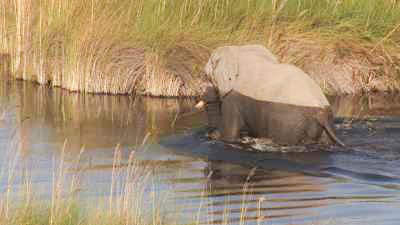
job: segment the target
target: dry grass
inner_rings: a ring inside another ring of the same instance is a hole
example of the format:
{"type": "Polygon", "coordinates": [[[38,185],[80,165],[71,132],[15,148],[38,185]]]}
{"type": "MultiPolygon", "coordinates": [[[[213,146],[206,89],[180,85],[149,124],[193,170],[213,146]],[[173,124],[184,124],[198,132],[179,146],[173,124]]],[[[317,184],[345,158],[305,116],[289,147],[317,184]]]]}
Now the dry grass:
{"type": "Polygon", "coordinates": [[[69,90],[97,93],[128,94],[136,93],[157,96],[188,96],[197,95],[202,92],[202,86],[205,82],[201,74],[201,69],[211,50],[217,46],[227,44],[260,43],[269,47],[285,61],[288,60],[302,67],[331,92],[348,93],[374,90],[399,89],[399,84],[392,85],[394,79],[398,78],[399,71],[400,21],[400,4],[393,0],[360,1],[348,0],[319,1],[313,0],[226,0],[216,1],[179,0],[175,1],[157,0],[120,1],[82,0],[61,1],[49,0],[3,0],[0,4],[0,52],[5,52],[11,55],[11,72],[15,78],[36,81],[41,84],[48,84],[65,88],[69,90]]]}
{"type": "Polygon", "coordinates": [[[10,67],[11,59],[9,55],[7,54],[0,54],[0,75],[4,76],[3,77],[3,78],[8,79],[8,78],[10,75],[10,67]]]}
{"type": "Polygon", "coordinates": [[[363,92],[384,91],[396,91],[400,90],[400,81],[399,77],[400,71],[400,58],[392,54],[395,50],[391,50],[383,46],[373,50],[373,44],[365,43],[361,44],[353,40],[349,40],[345,41],[341,40],[326,42],[325,44],[310,40],[298,41],[284,40],[281,42],[290,42],[282,45],[278,52],[282,60],[299,66],[313,77],[327,93],[334,94],[355,94],[363,92]]]}

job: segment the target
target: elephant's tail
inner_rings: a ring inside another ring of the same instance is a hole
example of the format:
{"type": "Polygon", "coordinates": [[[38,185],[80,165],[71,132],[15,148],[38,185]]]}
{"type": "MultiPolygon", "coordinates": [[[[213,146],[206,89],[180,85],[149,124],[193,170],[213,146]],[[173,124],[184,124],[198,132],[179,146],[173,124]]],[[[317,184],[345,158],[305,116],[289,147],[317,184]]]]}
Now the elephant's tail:
{"type": "Polygon", "coordinates": [[[317,119],[320,124],[323,128],[327,135],[331,140],[334,143],[342,147],[345,147],[345,144],[338,138],[333,130],[331,125],[329,121],[332,121],[333,115],[330,109],[326,109],[321,111],[320,111],[317,117],[317,119]]]}
{"type": "Polygon", "coordinates": [[[332,127],[326,122],[325,122],[321,124],[325,131],[328,135],[331,140],[335,143],[342,147],[345,147],[345,144],[337,137],[332,129],[332,127]]]}

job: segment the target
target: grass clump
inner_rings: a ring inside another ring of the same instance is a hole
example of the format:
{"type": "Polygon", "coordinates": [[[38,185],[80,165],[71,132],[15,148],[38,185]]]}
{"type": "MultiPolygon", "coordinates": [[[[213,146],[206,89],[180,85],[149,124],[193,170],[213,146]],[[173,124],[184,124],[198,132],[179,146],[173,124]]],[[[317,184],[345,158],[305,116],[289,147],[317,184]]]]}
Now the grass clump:
{"type": "Polygon", "coordinates": [[[393,0],[377,0],[373,1],[353,0],[333,0],[329,1],[311,0],[201,0],[147,0],[132,1],[128,0],[77,0],[65,1],[43,0],[4,0],[0,5],[0,51],[10,53],[12,60],[12,71],[15,78],[35,81],[76,91],[99,93],[126,94],[136,93],[157,96],[190,96],[199,94],[205,81],[201,74],[202,67],[212,49],[218,46],[228,44],[260,43],[266,45],[284,61],[296,63],[312,75],[318,76],[323,73],[319,69],[302,67],[316,55],[322,62],[327,52],[343,59],[339,52],[344,49],[359,63],[351,62],[352,71],[343,71],[349,74],[353,72],[360,74],[359,86],[349,90],[331,87],[331,89],[341,92],[368,90],[374,87],[363,81],[370,76],[378,77],[378,70],[383,71],[386,76],[399,73],[400,13],[400,4],[393,0]],[[365,72],[358,67],[370,67],[365,72]],[[314,46],[319,46],[317,52],[314,46]]]}
{"type": "Polygon", "coordinates": [[[155,198],[153,192],[148,190],[151,183],[149,178],[155,165],[142,165],[135,157],[135,151],[131,152],[128,159],[124,159],[119,144],[115,148],[113,161],[111,167],[109,193],[91,198],[81,199],[79,195],[82,188],[81,179],[86,167],[82,165],[82,156],[85,152],[83,147],[76,159],[66,160],[67,139],[59,156],[53,158],[53,164],[50,190],[42,190],[32,181],[33,175],[29,166],[24,167],[24,161],[17,150],[9,168],[5,168],[8,173],[1,172],[0,180],[6,184],[6,191],[0,194],[0,224],[9,225],[86,225],[141,225],[146,224],[161,225],[167,222],[162,213],[162,199],[155,198]],[[147,205],[153,206],[148,210],[147,205]],[[47,194],[42,196],[42,191],[47,194]],[[151,203],[145,201],[151,199],[151,203]]]}

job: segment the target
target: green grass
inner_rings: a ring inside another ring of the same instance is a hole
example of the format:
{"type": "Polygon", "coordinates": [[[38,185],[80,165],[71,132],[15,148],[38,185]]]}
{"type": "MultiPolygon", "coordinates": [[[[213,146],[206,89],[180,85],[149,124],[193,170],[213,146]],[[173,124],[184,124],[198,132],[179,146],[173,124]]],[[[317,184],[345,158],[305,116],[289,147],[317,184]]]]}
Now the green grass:
{"type": "Polygon", "coordinates": [[[49,207],[42,203],[36,203],[29,206],[20,207],[15,209],[15,212],[7,217],[0,219],[1,224],[8,225],[128,225],[126,224],[135,225],[159,225],[166,224],[167,221],[162,221],[162,217],[157,217],[155,221],[146,221],[131,214],[127,214],[123,215],[119,214],[109,214],[107,210],[89,210],[83,207],[79,207],[78,204],[70,204],[66,203],[62,205],[57,214],[54,214],[49,207]]]}
{"type": "Polygon", "coordinates": [[[152,184],[149,177],[156,165],[143,165],[135,159],[135,151],[132,151],[128,159],[123,160],[118,144],[115,150],[110,179],[110,193],[96,197],[88,197],[83,200],[79,198],[79,192],[82,187],[80,181],[84,169],[78,169],[81,162],[80,156],[84,151],[83,147],[77,158],[71,161],[65,159],[67,139],[57,160],[54,158],[52,171],[53,175],[49,180],[52,184],[50,190],[43,190],[31,181],[34,176],[29,167],[19,171],[15,169],[24,163],[17,148],[8,168],[2,168],[0,178],[6,185],[5,191],[0,194],[0,224],[5,225],[123,225],[140,225],[147,224],[158,225],[165,224],[167,221],[162,213],[163,198],[156,198],[152,191],[144,191],[152,184]],[[149,209],[144,206],[145,196],[152,202],[147,202],[149,209]],[[49,197],[41,197],[41,193],[50,193],[49,197]]]}
{"type": "Polygon", "coordinates": [[[201,80],[198,75],[210,51],[217,46],[227,44],[262,43],[278,54],[282,38],[297,40],[311,40],[323,45],[351,41],[360,46],[374,50],[381,46],[397,54],[400,43],[400,2],[393,0],[258,0],[126,0],[74,0],[66,1],[44,0],[4,0],[0,5],[1,30],[0,43],[0,51],[11,53],[13,74],[17,78],[37,81],[43,84],[47,83],[74,91],[79,91],[121,94],[137,92],[154,95],[194,95],[198,94],[193,88],[197,83],[191,84],[183,74],[188,71],[191,75],[190,80],[201,80]],[[190,70],[183,72],[170,65],[170,60],[178,61],[178,67],[190,70]],[[184,60],[190,58],[187,65],[182,65],[182,58],[176,57],[176,52],[182,52],[184,60]],[[184,85],[183,92],[178,88],[184,85]],[[139,48],[143,51],[132,51],[139,48]]]}

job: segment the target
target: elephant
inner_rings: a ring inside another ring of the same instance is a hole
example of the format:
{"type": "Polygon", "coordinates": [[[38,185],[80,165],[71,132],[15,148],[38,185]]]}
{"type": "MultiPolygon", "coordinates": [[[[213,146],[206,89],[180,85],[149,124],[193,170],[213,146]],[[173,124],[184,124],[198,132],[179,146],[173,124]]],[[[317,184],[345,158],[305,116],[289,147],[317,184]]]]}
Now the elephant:
{"type": "Polygon", "coordinates": [[[209,126],[215,130],[211,136],[226,142],[239,142],[242,133],[246,133],[250,137],[271,139],[275,144],[284,145],[305,145],[309,144],[344,145],[336,136],[333,126],[333,114],[329,103],[321,88],[311,77],[299,68],[293,65],[281,63],[276,58],[268,49],[261,45],[245,45],[243,46],[226,46],[220,47],[213,51],[204,69],[206,78],[213,84],[207,88],[197,107],[205,107],[209,118],[209,126]]]}

